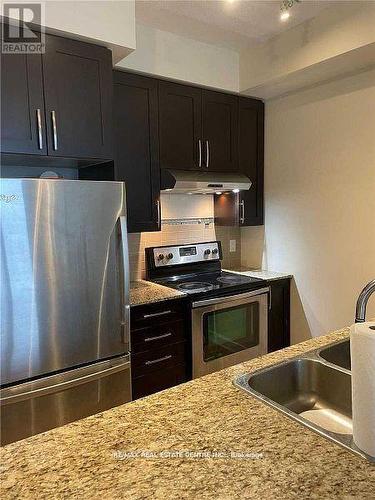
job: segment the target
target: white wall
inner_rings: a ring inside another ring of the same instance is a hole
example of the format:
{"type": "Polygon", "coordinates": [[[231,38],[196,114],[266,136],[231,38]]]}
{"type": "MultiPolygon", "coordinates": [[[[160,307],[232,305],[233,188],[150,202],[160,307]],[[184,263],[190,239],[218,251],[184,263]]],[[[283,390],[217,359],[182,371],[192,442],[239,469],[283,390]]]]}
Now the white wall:
{"type": "MultiPolygon", "coordinates": [[[[375,278],[375,69],[292,95],[268,102],[266,108],[265,177],[265,228],[242,229],[242,263],[247,266],[262,265],[270,270],[291,272],[295,277],[292,300],[292,341],[297,342],[351,324],[353,320],[355,301],[362,287],[370,280],[375,278]]],[[[369,317],[375,317],[375,298],[369,305],[369,317]]]]}
{"type": "Polygon", "coordinates": [[[323,10],[315,17],[295,27],[283,32],[262,44],[242,51],[240,58],[240,91],[248,94],[267,98],[272,97],[341,75],[346,74],[375,63],[375,1],[359,1],[357,2],[339,2],[334,6],[323,10]]]}
{"type": "Polygon", "coordinates": [[[168,32],[137,24],[136,29],[136,50],[116,65],[117,66],[151,74],[237,92],[239,88],[239,54],[235,51],[200,42],[168,32]]]}

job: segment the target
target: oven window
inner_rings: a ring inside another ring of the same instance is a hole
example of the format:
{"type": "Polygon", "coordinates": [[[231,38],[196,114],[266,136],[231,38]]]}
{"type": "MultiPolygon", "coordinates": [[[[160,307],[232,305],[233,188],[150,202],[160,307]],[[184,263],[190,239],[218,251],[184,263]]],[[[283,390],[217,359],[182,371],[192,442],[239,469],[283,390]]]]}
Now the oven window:
{"type": "Polygon", "coordinates": [[[259,345],[259,302],[252,302],[242,305],[210,312],[204,314],[203,321],[203,355],[204,361],[209,361],[259,345]]]}

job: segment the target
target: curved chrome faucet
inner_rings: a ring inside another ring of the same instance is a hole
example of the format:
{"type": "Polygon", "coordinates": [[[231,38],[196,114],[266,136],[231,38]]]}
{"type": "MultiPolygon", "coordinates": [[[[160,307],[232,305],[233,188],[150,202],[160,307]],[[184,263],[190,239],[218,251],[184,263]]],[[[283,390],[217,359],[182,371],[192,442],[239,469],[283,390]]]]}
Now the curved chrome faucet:
{"type": "Polygon", "coordinates": [[[370,297],[375,291],[375,279],[367,284],[363,289],[360,294],[357,301],[356,308],[356,314],[355,321],[356,323],[361,322],[365,322],[367,304],[370,297]]]}

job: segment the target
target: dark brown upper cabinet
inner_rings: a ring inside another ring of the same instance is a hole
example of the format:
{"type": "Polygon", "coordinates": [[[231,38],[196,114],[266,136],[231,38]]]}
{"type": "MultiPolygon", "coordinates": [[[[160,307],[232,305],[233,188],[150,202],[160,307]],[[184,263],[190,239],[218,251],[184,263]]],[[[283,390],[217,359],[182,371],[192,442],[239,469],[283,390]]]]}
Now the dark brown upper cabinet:
{"type": "Polygon", "coordinates": [[[22,153],[42,155],[47,155],[47,147],[45,131],[45,121],[42,70],[42,55],[10,54],[1,54],[1,151],[7,153],[22,153]]]}
{"type": "Polygon", "coordinates": [[[237,171],[238,167],[238,96],[192,87],[170,82],[159,82],[160,159],[161,167],[166,168],[188,170],[237,171]]]}
{"type": "Polygon", "coordinates": [[[112,159],[112,63],[111,52],[106,48],[73,40],[47,35],[46,40],[46,51],[43,58],[45,103],[48,144],[48,153],[53,156],[99,158],[112,159]]]}
{"type": "Polygon", "coordinates": [[[214,171],[234,172],[238,170],[238,97],[236,96],[212,91],[202,90],[202,132],[204,151],[204,168],[214,171]]]}
{"type": "Polygon", "coordinates": [[[190,170],[198,170],[202,168],[203,162],[203,147],[201,134],[202,130],[201,103],[201,89],[168,82],[159,82],[159,107],[160,153],[160,163],[163,168],[190,170]]]}
{"type": "Polygon", "coordinates": [[[158,134],[158,80],[114,70],[114,118],[115,158],[115,180],[126,181],[127,198],[128,232],[156,231],[160,229],[160,205],[159,201],[160,191],[159,149],[158,134]]]}
{"type": "Polygon", "coordinates": [[[250,190],[240,192],[239,199],[239,221],[241,226],[263,225],[264,221],[264,208],[263,204],[264,200],[264,103],[258,100],[240,97],[239,104],[239,171],[249,177],[252,183],[250,190]]]}
{"type": "Polygon", "coordinates": [[[263,225],[264,223],[264,102],[255,99],[243,97],[239,97],[238,126],[238,146],[239,156],[238,171],[249,177],[252,183],[250,189],[237,194],[233,193],[225,193],[215,197],[215,219],[217,224],[231,226],[236,225],[241,227],[263,225]]]}
{"type": "Polygon", "coordinates": [[[16,54],[2,55],[1,88],[2,127],[1,133],[2,153],[59,157],[78,159],[112,159],[112,63],[111,52],[103,47],[50,35],[46,35],[46,52],[42,55],[33,55],[16,54]]]}

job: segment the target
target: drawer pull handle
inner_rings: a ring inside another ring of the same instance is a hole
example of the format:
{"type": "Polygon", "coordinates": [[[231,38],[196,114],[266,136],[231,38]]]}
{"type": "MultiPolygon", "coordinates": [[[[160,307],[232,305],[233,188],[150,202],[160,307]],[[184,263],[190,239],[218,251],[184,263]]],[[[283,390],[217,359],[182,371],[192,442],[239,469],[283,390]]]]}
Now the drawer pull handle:
{"type": "Polygon", "coordinates": [[[172,358],[172,355],[166,355],[166,356],[154,360],[146,361],[145,364],[146,365],[148,366],[151,365],[161,362],[165,361],[172,358]]]}
{"type": "Polygon", "coordinates": [[[166,338],[172,336],[172,332],[169,332],[158,336],[150,337],[145,338],[144,341],[147,342],[157,340],[164,338],[166,338]]]}
{"type": "Polygon", "coordinates": [[[167,315],[172,313],[171,309],[166,311],[159,312],[155,313],[145,314],[143,316],[144,319],[157,317],[167,315]]]}

